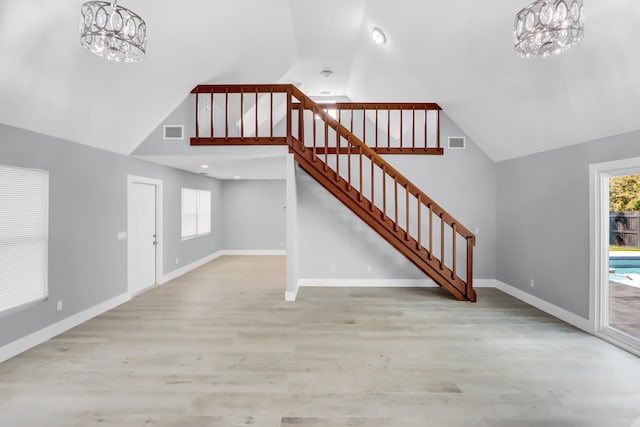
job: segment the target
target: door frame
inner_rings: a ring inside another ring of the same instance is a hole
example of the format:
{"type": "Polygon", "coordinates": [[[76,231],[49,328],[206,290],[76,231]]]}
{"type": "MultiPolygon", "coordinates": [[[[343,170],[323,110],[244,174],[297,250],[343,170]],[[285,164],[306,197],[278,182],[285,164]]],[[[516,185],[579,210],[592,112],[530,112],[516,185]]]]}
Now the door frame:
{"type": "MultiPolygon", "coordinates": [[[[155,284],[149,287],[153,287],[162,282],[163,274],[163,208],[163,181],[158,179],[151,178],[132,175],[127,175],[127,235],[129,232],[131,222],[130,215],[130,209],[132,205],[131,200],[131,186],[134,184],[141,184],[154,185],[156,190],[156,203],[155,207],[156,217],[156,265],[155,284]]],[[[127,291],[129,295],[133,296],[131,288],[131,267],[130,256],[132,252],[131,245],[129,237],[127,237],[127,291]]],[[[136,294],[141,292],[139,290],[136,294]]]]}
{"type": "Polygon", "coordinates": [[[640,174],[640,157],[598,163],[589,165],[590,244],[590,288],[589,303],[590,307],[589,318],[591,332],[601,338],[636,355],[640,356],[640,339],[635,338],[608,326],[609,242],[609,178],[615,176],[640,174]]]}

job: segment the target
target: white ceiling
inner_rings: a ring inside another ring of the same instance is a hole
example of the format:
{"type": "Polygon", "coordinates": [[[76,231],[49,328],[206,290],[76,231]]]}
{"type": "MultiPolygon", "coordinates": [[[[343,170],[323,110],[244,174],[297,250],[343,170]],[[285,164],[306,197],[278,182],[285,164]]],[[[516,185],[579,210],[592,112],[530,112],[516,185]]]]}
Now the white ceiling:
{"type": "Polygon", "coordinates": [[[215,178],[225,180],[239,179],[246,180],[286,180],[286,155],[279,154],[254,156],[244,155],[215,155],[207,154],[198,156],[188,155],[181,155],[135,156],[141,159],[194,173],[206,175],[215,178]]]}
{"type": "Polygon", "coordinates": [[[640,4],[637,0],[585,1],[585,39],[560,57],[522,60],[513,53],[512,30],[514,14],[529,1],[355,0],[192,0],[183,3],[166,0],[120,0],[147,21],[149,40],[147,59],[141,64],[108,63],[83,50],[79,45],[78,26],[81,1],[1,0],[0,13],[0,122],[128,155],[183,99],[194,85],[205,82],[296,82],[312,97],[327,89],[334,95],[344,94],[356,101],[438,101],[452,119],[496,161],[640,129],[640,56],[635,45],[640,38],[640,4]],[[374,25],[384,29],[389,42],[382,47],[371,43],[370,32],[374,25]],[[324,67],[336,72],[327,80],[319,74],[324,67]]]}

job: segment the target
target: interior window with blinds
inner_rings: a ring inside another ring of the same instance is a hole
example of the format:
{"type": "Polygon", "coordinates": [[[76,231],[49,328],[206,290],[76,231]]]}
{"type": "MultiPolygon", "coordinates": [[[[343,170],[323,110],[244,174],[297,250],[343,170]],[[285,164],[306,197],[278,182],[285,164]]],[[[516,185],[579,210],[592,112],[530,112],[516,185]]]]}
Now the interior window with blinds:
{"type": "Polygon", "coordinates": [[[46,299],[48,294],[48,217],[49,195],[49,175],[47,171],[18,168],[0,165],[0,313],[11,311],[31,303],[46,299]]]}
{"type": "Polygon", "coordinates": [[[182,238],[184,239],[206,234],[211,233],[211,195],[210,191],[182,188],[182,238]]]}

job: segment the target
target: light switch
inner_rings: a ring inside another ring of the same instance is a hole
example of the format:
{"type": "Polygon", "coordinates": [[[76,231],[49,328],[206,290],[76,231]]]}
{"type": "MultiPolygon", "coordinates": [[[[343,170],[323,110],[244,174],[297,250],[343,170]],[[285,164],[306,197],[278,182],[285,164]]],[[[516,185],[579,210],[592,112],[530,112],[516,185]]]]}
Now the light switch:
{"type": "Polygon", "coordinates": [[[118,232],[117,237],[118,240],[125,240],[127,237],[127,233],[125,232],[118,232]]]}

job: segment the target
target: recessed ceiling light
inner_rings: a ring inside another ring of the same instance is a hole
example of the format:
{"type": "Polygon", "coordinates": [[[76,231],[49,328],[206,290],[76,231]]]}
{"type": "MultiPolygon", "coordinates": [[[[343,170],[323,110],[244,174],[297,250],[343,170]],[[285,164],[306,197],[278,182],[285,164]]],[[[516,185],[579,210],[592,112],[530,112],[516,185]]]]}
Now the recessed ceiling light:
{"type": "Polygon", "coordinates": [[[387,40],[385,35],[383,31],[377,27],[372,30],[372,38],[376,44],[385,44],[387,40]]]}
{"type": "Polygon", "coordinates": [[[237,180],[238,179],[240,179],[240,176],[236,175],[237,176],[232,177],[237,180]]]}
{"type": "Polygon", "coordinates": [[[204,169],[208,169],[209,167],[208,165],[204,164],[203,164],[199,166],[201,167],[200,168],[204,169]]]}

